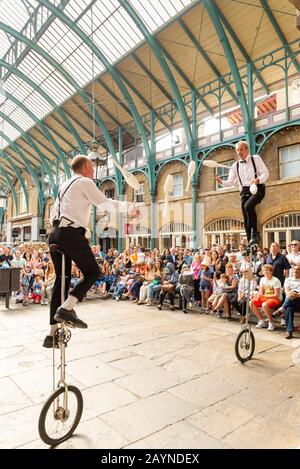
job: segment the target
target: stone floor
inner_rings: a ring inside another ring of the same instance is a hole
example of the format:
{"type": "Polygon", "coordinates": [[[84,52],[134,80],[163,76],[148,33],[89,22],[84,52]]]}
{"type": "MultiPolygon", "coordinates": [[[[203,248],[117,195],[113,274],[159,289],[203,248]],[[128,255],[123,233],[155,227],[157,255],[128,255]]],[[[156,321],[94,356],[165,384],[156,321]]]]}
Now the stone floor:
{"type": "MultiPolygon", "coordinates": [[[[300,445],[300,341],[297,337],[289,342],[285,340],[282,331],[255,330],[256,348],[253,359],[245,365],[238,363],[234,353],[234,342],[239,329],[237,321],[230,323],[197,313],[184,314],[179,311],[170,312],[167,307],[162,311],[121,301],[89,299],[78,307],[78,314],[90,324],[88,330],[74,330],[72,339],[67,349],[68,373],[69,382],[78,386],[83,391],[84,407],[82,419],[73,437],[62,444],[61,448],[271,448],[294,448],[300,445]]],[[[37,424],[42,405],[51,392],[52,366],[52,352],[40,346],[47,331],[48,307],[33,305],[27,308],[11,303],[11,310],[6,311],[2,302],[0,306],[0,448],[47,448],[39,438],[37,424]]]]}

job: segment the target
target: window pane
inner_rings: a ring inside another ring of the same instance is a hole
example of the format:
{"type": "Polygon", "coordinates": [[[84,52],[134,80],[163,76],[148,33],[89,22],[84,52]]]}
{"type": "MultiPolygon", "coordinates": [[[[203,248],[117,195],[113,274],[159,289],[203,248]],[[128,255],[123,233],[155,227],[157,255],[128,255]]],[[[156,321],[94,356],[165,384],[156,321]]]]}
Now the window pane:
{"type": "Polygon", "coordinates": [[[300,175],[300,145],[298,144],[285,147],[280,149],[280,154],[281,174],[281,178],[295,177],[300,175]]]}
{"type": "Polygon", "coordinates": [[[173,193],[173,197],[178,197],[183,195],[183,175],[181,174],[175,174],[174,177],[174,184],[173,193]]]}

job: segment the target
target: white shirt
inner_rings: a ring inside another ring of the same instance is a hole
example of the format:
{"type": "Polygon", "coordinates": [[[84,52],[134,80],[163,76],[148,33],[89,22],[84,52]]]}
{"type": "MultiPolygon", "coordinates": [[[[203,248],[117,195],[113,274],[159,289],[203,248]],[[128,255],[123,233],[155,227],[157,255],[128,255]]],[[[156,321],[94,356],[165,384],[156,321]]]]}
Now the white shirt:
{"type": "Polygon", "coordinates": [[[291,265],[291,261],[294,264],[300,264],[300,252],[296,252],[298,253],[288,253],[286,257],[287,257],[287,258],[291,265]]]}
{"type": "MultiPolygon", "coordinates": [[[[250,187],[252,179],[255,179],[254,167],[253,166],[250,155],[248,155],[246,159],[246,163],[242,163],[239,159],[239,173],[243,188],[244,187],[250,187]]],[[[264,184],[268,180],[269,176],[269,172],[261,157],[258,155],[253,155],[254,161],[256,166],[257,174],[258,179],[260,184],[264,184]]],[[[241,192],[242,188],[239,179],[237,169],[237,161],[231,167],[227,181],[223,181],[222,184],[223,187],[230,187],[238,185],[241,192]]]]}
{"type": "Polygon", "coordinates": [[[300,293],[300,279],[297,279],[293,277],[289,277],[285,279],[284,286],[284,287],[286,290],[288,286],[288,290],[286,291],[294,291],[298,293],[300,293]]]}
{"type": "Polygon", "coordinates": [[[249,284],[250,286],[250,292],[252,292],[256,291],[257,285],[257,283],[255,279],[253,279],[249,281],[249,279],[243,277],[239,280],[238,287],[238,291],[244,294],[244,295],[246,298],[249,294],[249,284]]]}
{"type": "Polygon", "coordinates": [[[265,294],[270,294],[274,295],[275,293],[275,289],[280,289],[280,293],[279,297],[280,301],[282,299],[281,290],[281,284],[280,280],[276,277],[272,276],[273,277],[269,280],[265,277],[263,277],[261,278],[259,286],[262,287],[264,287],[264,290],[265,294]]]}
{"type": "Polygon", "coordinates": [[[134,204],[110,199],[107,198],[104,193],[98,189],[92,179],[77,174],[62,184],[59,189],[59,196],[56,201],[51,216],[52,220],[58,218],[65,217],[73,222],[74,227],[85,227],[89,226],[91,207],[93,205],[104,210],[107,210],[111,212],[115,210],[125,211],[126,212],[132,210],[134,204]],[[60,215],[57,211],[60,204],[60,215]],[[59,202],[59,197],[62,200],[59,202]],[[70,184],[72,185],[67,189],[70,184]],[[71,184],[71,181],[75,181],[71,184]]]}

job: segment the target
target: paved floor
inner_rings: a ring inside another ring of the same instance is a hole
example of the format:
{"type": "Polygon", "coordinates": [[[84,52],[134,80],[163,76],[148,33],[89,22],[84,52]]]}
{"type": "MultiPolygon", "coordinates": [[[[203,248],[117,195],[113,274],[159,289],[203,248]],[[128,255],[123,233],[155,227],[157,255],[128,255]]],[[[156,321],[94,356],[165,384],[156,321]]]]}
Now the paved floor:
{"type": "MultiPolygon", "coordinates": [[[[89,322],[89,329],[84,331],[74,330],[72,339],[67,351],[69,381],[82,389],[84,400],[84,413],[75,435],[59,447],[66,448],[296,448],[300,443],[300,363],[300,339],[285,341],[282,332],[255,331],[257,345],[254,358],[245,365],[238,364],[233,350],[235,338],[239,330],[239,325],[194,313],[186,315],[180,312],[133,305],[128,302],[103,301],[92,299],[78,306],[78,314],[89,322]]],[[[51,391],[51,351],[42,348],[41,343],[47,330],[48,308],[36,305],[25,308],[12,304],[12,310],[6,311],[2,302],[0,308],[0,448],[46,448],[39,438],[37,424],[41,407],[51,391]]]]}

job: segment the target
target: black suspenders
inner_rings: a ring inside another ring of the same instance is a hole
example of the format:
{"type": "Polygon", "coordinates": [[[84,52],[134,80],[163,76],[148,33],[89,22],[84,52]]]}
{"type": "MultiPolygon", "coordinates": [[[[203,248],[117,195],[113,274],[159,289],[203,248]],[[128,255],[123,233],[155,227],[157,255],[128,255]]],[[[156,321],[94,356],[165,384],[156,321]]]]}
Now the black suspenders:
{"type": "MultiPolygon", "coordinates": [[[[255,179],[257,179],[257,170],[255,162],[253,157],[251,154],[251,161],[253,166],[255,179]]],[[[240,183],[240,184],[243,189],[243,185],[240,177],[239,170],[239,160],[237,163],[237,173],[240,183]]]]}
{"type": "Polygon", "coordinates": [[[59,202],[58,205],[58,220],[60,217],[60,207],[62,198],[74,182],[81,178],[82,177],[78,177],[78,178],[73,179],[61,195],[60,196],[60,192],[59,190],[58,197],[59,202]]]}

